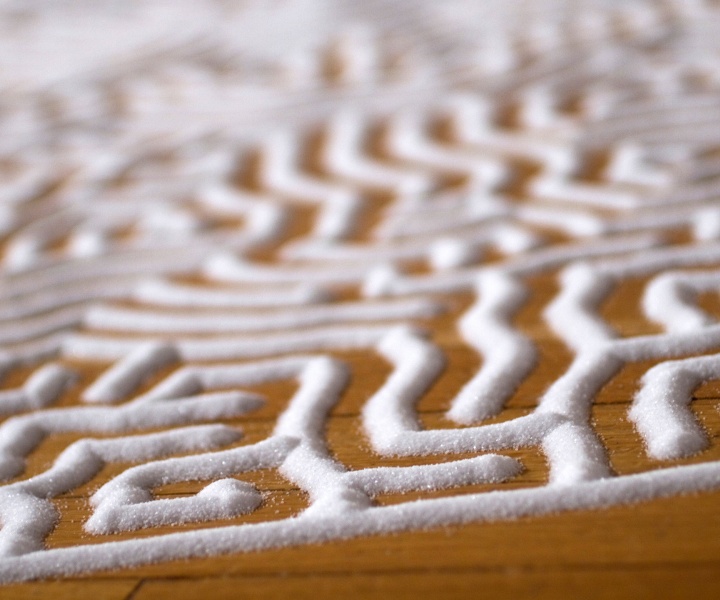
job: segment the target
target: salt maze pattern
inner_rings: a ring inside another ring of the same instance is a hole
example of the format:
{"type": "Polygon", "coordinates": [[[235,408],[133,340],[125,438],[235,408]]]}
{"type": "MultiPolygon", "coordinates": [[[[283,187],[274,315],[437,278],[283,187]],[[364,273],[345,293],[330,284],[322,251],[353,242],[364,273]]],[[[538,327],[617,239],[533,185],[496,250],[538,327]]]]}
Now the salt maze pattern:
{"type": "Polygon", "coordinates": [[[2,219],[0,449],[0,579],[10,581],[437,526],[594,508],[720,487],[716,407],[709,382],[719,379],[720,195],[720,14],[711,3],[682,1],[646,3],[283,2],[272,4],[177,2],[121,7],[114,3],[3,3],[0,11],[2,219]],[[62,544],[58,535],[69,526],[57,508],[90,498],[92,509],[81,545],[62,544]],[[305,494],[307,507],[295,516],[270,502],[277,488],[305,494]],[[615,448],[602,429],[610,419],[626,423],[634,449],[615,448]],[[627,451],[646,454],[644,472],[624,472],[621,457],[627,451]],[[38,464],[32,452],[48,444],[58,452],[53,465],[38,464]],[[603,401],[612,386],[625,403],[603,401]],[[364,398],[358,381],[374,390],[364,398]]]}

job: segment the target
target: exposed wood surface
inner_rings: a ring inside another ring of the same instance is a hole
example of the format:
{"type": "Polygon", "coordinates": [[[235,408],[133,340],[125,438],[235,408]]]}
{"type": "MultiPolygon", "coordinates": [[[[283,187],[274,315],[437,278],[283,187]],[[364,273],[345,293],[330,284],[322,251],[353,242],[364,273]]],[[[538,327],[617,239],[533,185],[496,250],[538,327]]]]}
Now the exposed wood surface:
{"type": "MultiPolygon", "coordinates": [[[[404,597],[424,596],[527,597],[550,598],[563,594],[593,598],[716,597],[720,576],[720,518],[717,511],[720,493],[706,493],[602,510],[572,512],[508,522],[483,523],[229,556],[168,563],[59,581],[13,585],[0,589],[1,598],[147,599],[156,598],[315,597],[319,595],[359,597],[372,593],[404,597]]],[[[354,368],[352,383],[329,421],[327,433],[332,452],[349,467],[414,464],[446,460],[454,457],[382,459],[372,453],[362,433],[358,409],[387,376],[388,368],[379,357],[349,352],[339,355],[354,368]]],[[[628,367],[602,391],[592,412],[597,428],[610,450],[611,465],[619,475],[667,465],[647,458],[639,438],[626,417],[627,404],[647,364],[628,367]]],[[[537,319],[537,310],[553,285],[551,276],[535,281],[535,298],[518,320],[541,344],[545,360],[521,387],[498,420],[515,417],[528,411],[544,388],[564,369],[570,357],[537,319]]],[[[451,326],[455,313],[427,322],[450,359],[446,372],[420,402],[420,414],[427,427],[452,426],[442,415],[448,401],[480,361],[458,338],[451,326]]],[[[167,527],[113,536],[90,536],[81,529],[89,513],[87,494],[127,465],[111,465],[88,485],[56,500],[63,519],[47,540],[48,547],[97,542],[187,529],[195,526],[167,527]]],[[[280,518],[295,514],[307,505],[305,496],[272,470],[246,474],[245,478],[264,492],[265,504],[252,514],[233,520],[238,523],[280,518]]],[[[525,472],[511,482],[432,492],[377,497],[377,503],[391,503],[416,498],[545,484],[548,469],[539,451],[508,452],[523,461],[525,472]]],[[[259,386],[256,390],[268,396],[268,405],[249,418],[237,420],[250,442],[265,438],[294,386],[288,383],[259,386]]],[[[708,384],[697,390],[693,409],[712,439],[712,447],[700,455],[680,462],[720,459],[720,414],[717,409],[718,385],[708,384]]],[[[62,448],[80,436],[58,435],[49,437],[30,458],[29,473],[46,468],[62,448]]],[[[621,330],[637,332],[650,327],[617,303],[627,292],[620,288],[608,303],[607,316],[621,330]]],[[[197,492],[205,484],[178,484],[155,490],[159,498],[197,492]]],[[[456,311],[462,310],[468,302],[455,298],[456,311]]],[[[77,400],[70,395],[63,402],[70,404],[77,400]]]]}

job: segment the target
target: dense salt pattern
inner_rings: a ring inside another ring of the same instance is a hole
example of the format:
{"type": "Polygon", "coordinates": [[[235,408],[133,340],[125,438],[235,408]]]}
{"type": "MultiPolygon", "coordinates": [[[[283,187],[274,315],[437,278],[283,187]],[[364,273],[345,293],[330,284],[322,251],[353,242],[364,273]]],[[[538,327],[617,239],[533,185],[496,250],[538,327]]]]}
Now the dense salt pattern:
{"type": "Polygon", "coordinates": [[[674,460],[703,455],[713,440],[690,408],[696,387],[720,379],[720,324],[705,298],[720,292],[720,81],[717,8],[705,2],[470,2],[374,2],[372,12],[349,0],[221,3],[187,0],[141,3],[119,11],[103,0],[82,7],[0,8],[0,88],[3,92],[0,146],[0,513],[0,582],[56,577],[176,559],[251,551],[440,526],[592,509],[720,488],[720,463],[676,464],[674,460]],[[627,416],[655,469],[618,476],[590,415],[598,395],[627,364],[649,365],[626,401],[627,416]],[[95,482],[84,531],[109,537],[102,543],[50,548],[47,537],[63,519],[52,499],[95,482]],[[308,497],[308,506],[291,518],[250,523],[241,518],[266,504],[265,492],[242,475],[271,468],[308,497]],[[326,434],[334,409],[354,411],[365,439],[347,440],[374,451],[374,464],[352,470],[334,455],[326,434]],[[453,397],[442,398],[444,425],[427,428],[421,403],[454,364],[447,350],[455,344],[478,358],[453,397]],[[624,335],[603,314],[604,303],[627,281],[643,285],[635,307],[646,320],[647,333],[624,335]],[[553,349],[559,343],[571,358],[546,388],[520,410],[506,408],[553,349]],[[388,371],[355,409],[342,404],[362,376],[349,354],[383,362],[388,371]],[[48,436],[75,435],[45,471],[27,472],[30,456],[48,436]],[[522,488],[523,451],[541,451],[550,471],[545,485],[522,488]],[[382,505],[376,496],[446,489],[446,496],[382,505]],[[259,409],[274,420],[264,440],[243,434],[259,409]],[[115,540],[112,534],[181,523],[193,528],[115,540]],[[200,481],[198,494],[164,498],[159,487],[200,481]],[[438,461],[387,467],[384,457],[435,456],[438,461]],[[108,480],[101,473],[108,463],[123,463],[123,471],[108,480]],[[252,387],[293,391],[262,398],[252,387]],[[493,485],[493,491],[466,493],[462,486],[493,485]]]}

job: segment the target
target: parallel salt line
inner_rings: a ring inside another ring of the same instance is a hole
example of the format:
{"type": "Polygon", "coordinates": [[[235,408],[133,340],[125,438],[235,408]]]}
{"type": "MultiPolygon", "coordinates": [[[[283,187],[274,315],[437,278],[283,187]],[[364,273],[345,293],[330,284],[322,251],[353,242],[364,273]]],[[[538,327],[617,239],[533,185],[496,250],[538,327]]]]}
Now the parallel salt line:
{"type": "Polygon", "coordinates": [[[445,489],[458,486],[485,483],[498,483],[509,479],[519,474],[522,468],[519,462],[509,457],[500,455],[486,455],[440,464],[405,467],[378,467],[349,472],[343,478],[350,487],[360,487],[366,494],[375,495],[393,493],[401,493],[423,489],[432,490],[445,489]]]}
{"type": "Polygon", "coordinates": [[[380,301],[375,303],[353,302],[267,311],[244,316],[233,312],[207,314],[189,313],[168,313],[108,306],[94,307],[84,315],[83,322],[85,326],[105,330],[133,331],[143,333],[169,333],[175,335],[190,333],[218,333],[259,332],[331,325],[345,322],[350,323],[359,322],[419,319],[434,317],[442,311],[442,305],[422,298],[397,301],[380,301]]]}
{"type": "MultiPolygon", "coordinates": [[[[319,244],[311,242],[297,243],[283,249],[283,257],[291,260],[318,261],[329,263],[352,262],[381,263],[429,259],[432,264],[443,265],[440,255],[443,244],[450,242],[471,252],[485,246],[492,246],[505,253],[514,254],[526,251],[539,244],[537,236],[525,229],[509,223],[498,222],[470,230],[454,232],[442,231],[444,237],[435,237],[423,239],[421,235],[407,241],[385,242],[370,246],[358,244],[319,244]]],[[[461,225],[465,227],[470,223],[465,222],[461,225]]],[[[453,262],[453,266],[462,266],[453,262]]]]}
{"type": "Polygon", "coordinates": [[[50,409],[37,413],[9,418],[0,425],[0,478],[7,479],[22,473],[25,467],[25,458],[48,434],[63,432],[110,433],[123,433],[136,430],[179,425],[201,420],[209,421],[237,416],[256,409],[262,401],[256,396],[238,392],[222,392],[195,398],[180,398],[157,403],[140,403],[111,408],[99,407],[81,407],[50,409]]]}
{"type": "Polygon", "coordinates": [[[373,266],[363,265],[358,265],[347,267],[319,267],[315,266],[303,267],[271,267],[250,262],[231,255],[221,254],[208,259],[203,266],[203,273],[210,278],[218,281],[251,283],[256,284],[291,284],[306,283],[323,285],[338,284],[350,284],[357,283],[370,272],[373,266]]]}
{"type": "Polygon", "coordinates": [[[661,247],[654,249],[652,253],[639,253],[623,259],[607,259],[595,261],[595,266],[600,274],[608,274],[614,277],[621,278],[640,277],[664,269],[674,269],[683,267],[712,265],[720,260],[720,242],[708,242],[707,243],[690,246],[677,246],[661,247]]]}
{"type": "Polygon", "coordinates": [[[211,288],[196,286],[187,286],[159,279],[145,281],[132,290],[131,296],[135,299],[147,304],[184,307],[229,308],[265,308],[319,303],[328,300],[330,294],[319,287],[305,284],[294,285],[283,291],[264,290],[252,292],[243,292],[230,289],[211,288]]]}
{"type": "MultiPolygon", "coordinates": [[[[330,327],[309,329],[299,333],[271,334],[259,336],[230,336],[214,339],[192,339],[180,338],[173,342],[182,361],[229,360],[268,356],[275,354],[328,350],[346,350],[373,347],[381,337],[390,330],[391,326],[368,325],[361,327],[330,327]]],[[[136,337],[109,337],[85,334],[74,334],[61,341],[61,350],[64,356],[80,359],[99,361],[110,361],[122,359],[129,353],[148,342],[159,342],[163,339],[150,336],[136,337]]]]}
{"type": "Polygon", "coordinates": [[[2,297],[6,297],[39,292],[50,287],[73,284],[81,285],[85,280],[103,277],[125,277],[139,275],[183,273],[198,268],[211,253],[210,248],[198,247],[189,247],[158,251],[150,250],[119,252],[111,256],[95,257],[83,261],[79,264],[77,260],[64,260],[53,265],[34,270],[29,270],[6,278],[3,284],[2,297]]]}

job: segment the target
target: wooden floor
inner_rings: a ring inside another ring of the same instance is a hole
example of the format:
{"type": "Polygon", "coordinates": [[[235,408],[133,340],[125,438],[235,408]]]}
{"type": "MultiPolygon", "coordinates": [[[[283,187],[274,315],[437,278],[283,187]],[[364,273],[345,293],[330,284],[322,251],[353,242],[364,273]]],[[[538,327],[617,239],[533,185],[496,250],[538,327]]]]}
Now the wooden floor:
{"type": "MultiPolygon", "coordinates": [[[[720,492],[665,499],[604,510],[573,512],[506,522],[482,523],[238,555],[168,563],[64,580],[1,587],[0,598],[134,599],[189,598],[361,597],[377,594],[392,597],[418,597],[556,598],[561,596],[591,598],[716,598],[720,587],[720,492]]],[[[350,468],[449,460],[445,458],[380,459],[371,452],[360,429],[358,413],[363,401],[381,384],[389,368],[379,357],[355,352],[338,355],[352,366],[354,379],[328,424],[328,437],[332,452],[350,468]]],[[[593,413],[594,422],[610,451],[611,466],[621,475],[668,465],[647,459],[639,438],[625,416],[629,398],[647,364],[628,367],[599,394],[593,413]]],[[[554,290],[554,274],[532,279],[533,299],[518,316],[517,323],[537,340],[544,356],[538,368],[516,393],[500,420],[528,412],[544,388],[567,366],[570,355],[541,323],[539,311],[554,290]]],[[[480,361],[460,340],[451,325],[470,302],[470,297],[454,296],[450,313],[424,323],[450,359],[445,373],[419,404],[420,413],[427,427],[452,426],[443,416],[449,400],[480,361]]],[[[127,465],[113,465],[86,486],[56,500],[63,520],[47,540],[48,548],[179,530],[185,527],[163,528],[119,536],[89,536],[80,528],[88,515],[87,494],[127,465]]],[[[281,518],[297,513],[307,504],[303,494],[273,471],[263,471],[246,476],[264,493],[265,503],[256,513],[233,520],[238,523],[281,518]]],[[[720,414],[717,410],[720,386],[709,383],[698,390],[692,408],[712,439],[712,447],[701,455],[677,463],[720,460],[720,414]]],[[[256,388],[270,399],[267,406],[247,419],[238,420],[250,442],[264,438],[294,386],[274,383],[256,388]]],[[[619,287],[604,308],[605,316],[623,333],[650,331],[653,327],[627,307],[626,301],[643,282],[630,281],[619,287]]],[[[510,482],[495,486],[503,489],[544,484],[548,473],[540,452],[510,452],[524,463],[525,472],[510,482]]],[[[45,469],[61,449],[77,437],[52,435],[30,458],[30,472],[45,469]]],[[[378,503],[390,503],[411,498],[484,491],[494,486],[485,485],[444,491],[377,498],[378,503]]],[[[196,492],[205,484],[198,482],[154,490],[160,498],[196,492]]],[[[74,403],[81,386],[62,400],[65,405],[74,403]]],[[[82,366],[90,380],[99,366],[82,366]]],[[[13,376],[4,383],[11,387],[13,376]]]]}

